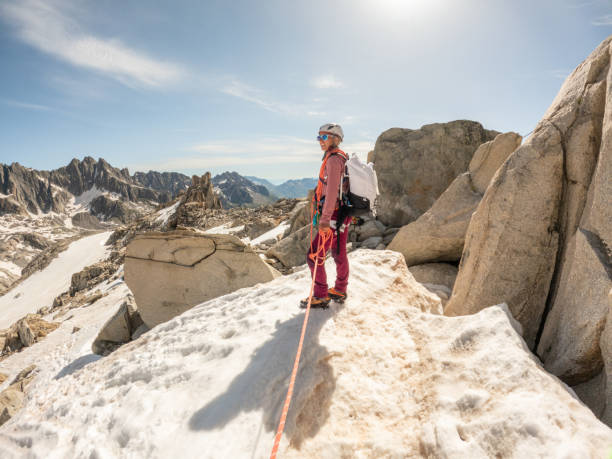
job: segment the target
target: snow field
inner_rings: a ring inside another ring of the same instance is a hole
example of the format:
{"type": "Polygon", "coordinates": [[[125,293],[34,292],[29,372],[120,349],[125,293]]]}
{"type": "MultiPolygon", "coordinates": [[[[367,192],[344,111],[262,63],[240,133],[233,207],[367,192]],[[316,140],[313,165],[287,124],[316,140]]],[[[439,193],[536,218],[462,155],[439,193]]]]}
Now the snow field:
{"type": "Polygon", "coordinates": [[[230,222],[222,225],[217,226],[204,231],[204,234],[233,234],[241,231],[244,229],[244,225],[240,225],[232,228],[230,222]]]}
{"type": "MultiPolygon", "coordinates": [[[[567,458],[606,457],[612,444],[612,431],[593,416],[560,381],[544,372],[517,333],[504,305],[490,307],[471,317],[446,317],[434,314],[442,311],[439,299],[414,280],[399,253],[387,251],[358,250],[349,254],[351,275],[346,304],[333,304],[329,310],[311,310],[300,370],[278,457],[440,457],[567,458]]],[[[57,351],[50,359],[64,359],[37,375],[25,408],[0,429],[0,456],[5,457],[62,458],[66,457],[131,458],[194,457],[269,457],[305,313],[296,307],[310,287],[310,273],[305,270],[208,301],[159,326],[105,358],[89,357],[84,338],[70,346],[71,363],[57,351]]],[[[327,261],[328,276],[333,279],[333,261],[327,261]]]]}
{"type": "Polygon", "coordinates": [[[288,221],[286,221],[279,224],[279,225],[267,232],[248,242],[250,245],[254,246],[271,239],[276,240],[278,236],[283,234],[290,226],[288,221]]]}
{"type": "Polygon", "coordinates": [[[29,313],[33,313],[42,307],[51,305],[56,296],[69,289],[71,281],[72,274],[81,270],[85,267],[102,260],[108,255],[108,248],[104,245],[111,233],[105,232],[82,238],[72,243],[68,249],[58,255],[47,268],[32,275],[5,295],[0,296],[0,329],[7,328],[13,323],[29,313]]]}

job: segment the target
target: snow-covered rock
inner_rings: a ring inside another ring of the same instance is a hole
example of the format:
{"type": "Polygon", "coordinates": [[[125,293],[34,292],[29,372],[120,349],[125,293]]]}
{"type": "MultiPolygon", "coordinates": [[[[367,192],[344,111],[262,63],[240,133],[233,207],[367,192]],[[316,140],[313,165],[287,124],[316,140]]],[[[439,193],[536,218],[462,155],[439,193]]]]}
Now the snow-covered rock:
{"type": "MultiPolygon", "coordinates": [[[[516,457],[605,457],[612,445],[612,431],[596,419],[558,379],[547,374],[527,348],[505,305],[490,307],[470,317],[446,317],[430,313],[442,310],[438,299],[412,278],[401,255],[395,252],[358,250],[350,254],[351,277],[346,304],[311,312],[300,368],[279,457],[516,457]]],[[[103,359],[78,356],[78,346],[69,352],[73,361],[48,359],[35,380],[25,407],[0,429],[0,456],[5,457],[148,457],[268,457],[285,395],[304,314],[296,305],[309,289],[310,277],[308,269],[208,301],[159,326],[103,359]]]]}

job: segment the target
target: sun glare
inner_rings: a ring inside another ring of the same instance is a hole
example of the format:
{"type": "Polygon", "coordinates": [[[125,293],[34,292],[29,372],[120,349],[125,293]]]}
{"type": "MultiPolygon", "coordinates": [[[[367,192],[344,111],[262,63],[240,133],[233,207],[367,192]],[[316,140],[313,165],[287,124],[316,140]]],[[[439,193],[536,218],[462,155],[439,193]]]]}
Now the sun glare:
{"type": "Polygon", "coordinates": [[[408,15],[417,15],[419,16],[437,8],[445,0],[382,0],[370,1],[368,0],[368,6],[377,12],[379,16],[383,16],[387,19],[402,18],[408,15]]]}

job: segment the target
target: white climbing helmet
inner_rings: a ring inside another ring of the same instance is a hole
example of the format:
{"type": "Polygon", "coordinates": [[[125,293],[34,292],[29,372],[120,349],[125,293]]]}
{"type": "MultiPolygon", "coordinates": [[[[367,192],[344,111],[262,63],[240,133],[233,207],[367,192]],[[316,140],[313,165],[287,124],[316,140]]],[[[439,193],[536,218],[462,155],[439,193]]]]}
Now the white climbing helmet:
{"type": "Polygon", "coordinates": [[[343,131],[340,125],[338,124],[328,123],[323,125],[319,128],[319,132],[325,132],[338,136],[342,141],[344,136],[343,131]]]}

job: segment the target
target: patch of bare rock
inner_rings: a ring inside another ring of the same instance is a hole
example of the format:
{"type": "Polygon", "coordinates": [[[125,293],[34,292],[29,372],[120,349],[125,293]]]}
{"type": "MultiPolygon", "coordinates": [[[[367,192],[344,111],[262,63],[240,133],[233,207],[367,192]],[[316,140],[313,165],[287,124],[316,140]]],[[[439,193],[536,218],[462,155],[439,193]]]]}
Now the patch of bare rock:
{"type": "Polygon", "coordinates": [[[7,329],[0,330],[0,360],[1,360],[25,347],[31,346],[44,338],[51,332],[58,328],[60,324],[55,322],[49,322],[43,319],[41,315],[37,314],[28,314],[23,318],[16,322],[7,329]]]}
{"type": "MultiPolygon", "coordinates": [[[[0,426],[5,423],[19,411],[23,406],[26,393],[28,386],[36,375],[36,365],[30,365],[19,373],[10,384],[9,387],[0,392],[0,426]]],[[[0,384],[3,382],[1,379],[0,384]]]]}

